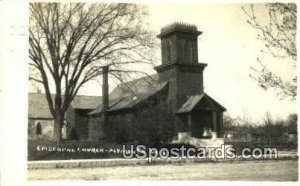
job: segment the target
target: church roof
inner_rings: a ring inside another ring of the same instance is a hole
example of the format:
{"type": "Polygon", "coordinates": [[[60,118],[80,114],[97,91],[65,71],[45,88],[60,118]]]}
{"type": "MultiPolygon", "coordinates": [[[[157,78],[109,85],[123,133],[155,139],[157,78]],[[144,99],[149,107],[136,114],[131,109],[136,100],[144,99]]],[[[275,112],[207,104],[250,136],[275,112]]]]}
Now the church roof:
{"type": "Polygon", "coordinates": [[[53,118],[53,117],[49,109],[47,100],[45,94],[39,93],[29,93],[28,102],[28,117],[31,118],[51,119],[53,118]]]}
{"type": "MultiPolygon", "coordinates": [[[[110,93],[109,98],[109,107],[108,111],[115,111],[130,108],[145,100],[156,93],[163,89],[167,84],[167,81],[163,82],[159,81],[158,75],[156,74],[152,74],[154,75],[147,76],[128,82],[120,84],[110,93]]],[[[92,115],[97,114],[102,112],[102,104],[100,104],[97,109],[89,113],[90,114],[92,115]]]]}
{"type": "Polygon", "coordinates": [[[101,96],[91,96],[77,95],[79,96],[75,96],[74,100],[71,103],[72,108],[77,109],[96,109],[102,99],[101,100],[101,96]]]}
{"type": "MultiPolygon", "coordinates": [[[[28,102],[28,117],[31,118],[48,119],[52,119],[53,117],[50,111],[46,97],[47,96],[43,93],[29,93],[28,102]]],[[[99,104],[100,99],[102,98],[99,96],[87,96],[79,95],[74,98],[74,99],[71,104],[71,107],[75,109],[96,109],[99,104]]],[[[54,95],[50,95],[53,97],[54,99],[54,95]]]]}
{"type": "Polygon", "coordinates": [[[198,103],[202,100],[206,98],[207,99],[214,105],[218,108],[222,110],[222,111],[226,111],[226,108],[224,107],[212,98],[205,93],[201,94],[199,94],[190,96],[187,100],[181,107],[177,112],[178,113],[186,113],[191,112],[198,103]]]}

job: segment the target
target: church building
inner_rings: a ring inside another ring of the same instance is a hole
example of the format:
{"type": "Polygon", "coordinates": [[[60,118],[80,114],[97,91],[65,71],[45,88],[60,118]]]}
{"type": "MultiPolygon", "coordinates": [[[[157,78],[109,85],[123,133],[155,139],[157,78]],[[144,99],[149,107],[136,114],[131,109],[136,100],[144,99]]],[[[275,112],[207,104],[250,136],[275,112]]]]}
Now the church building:
{"type": "MultiPolygon", "coordinates": [[[[143,122],[143,118],[145,121],[151,112],[159,112],[153,116],[164,117],[157,108],[161,109],[169,116],[172,123],[172,137],[169,141],[179,141],[186,137],[194,139],[201,139],[222,138],[223,112],[227,110],[220,104],[204,92],[203,73],[207,64],[198,62],[198,51],[197,40],[201,32],[197,30],[197,26],[181,23],[174,23],[161,29],[161,33],[157,36],[161,41],[161,51],[162,61],[160,65],[154,68],[158,73],[118,85],[109,95],[108,88],[108,79],[109,67],[103,67],[103,92],[102,101],[98,108],[87,114],[89,118],[88,129],[88,140],[95,141],[106,139],[113,136],[118,137],[120,141],[125,140],[127,135],[141,125],[148,125],[143,122]]],[[[159,127],[164,127],[161,119],[158,123],[159,127]]]]}
{"type": "MultiPolygon", "coordinates": [[[[166,144],[172,142],[176,143],[207,144],[211,142],[221,144],[223,135],[222,131],[224,107],[204,92],[204,71],[207,64],[198,62],[198,51],[197,40],[201,32],[197,30],[197,26],[181,23],[174,23],[161,29],[161,33],[157,36],[161,41],[161,51],[162,61],[160,65],[154,68],[157,73],[117,85],[110,93],[108,84],[109,66],[103,67],[103,72],[102,97],[98,96],[76,96],[66,114],[65,121],[66,125],[63,131],[63,139],[68,140],[76,140],[101,143],[115,143],[119,144],[130,143],[143,143],[145,144],[162,143],[166,144]]],[[[29,126],[28,130],[29,139],[39,139],[43,138],[51,140],[54,130],[53,123],[53,119],[47,106],[47,102],[44,94],[37,94],[29,93],[29,126]]]]}

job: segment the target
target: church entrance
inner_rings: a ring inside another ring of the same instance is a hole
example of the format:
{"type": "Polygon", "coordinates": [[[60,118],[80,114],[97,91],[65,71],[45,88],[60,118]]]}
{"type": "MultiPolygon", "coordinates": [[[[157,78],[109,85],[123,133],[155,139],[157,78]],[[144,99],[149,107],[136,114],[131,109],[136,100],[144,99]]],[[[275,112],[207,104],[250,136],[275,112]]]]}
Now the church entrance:
{"type": "Polygon", "coordinates": [[[221,106],[209,97],[205,95],[198,95],[190,96],[189,98],[178,111],[176,114],[178,119],[176,125],[178,129],[178,132],[188,132],[191,136],[195,138],[201,139],[221,138],[222,136],[221,129],[222,131],[223,117],[223,113],[226,109],[221,106]]]}
{"type": "Polygon", "coordinates": [[[199,138],[211,138],[211,133],[213,130],[213,112],[209,110],[202,110],[200,111],[195,111],[191,113],[191,133],[192,137],[199,138]]]}

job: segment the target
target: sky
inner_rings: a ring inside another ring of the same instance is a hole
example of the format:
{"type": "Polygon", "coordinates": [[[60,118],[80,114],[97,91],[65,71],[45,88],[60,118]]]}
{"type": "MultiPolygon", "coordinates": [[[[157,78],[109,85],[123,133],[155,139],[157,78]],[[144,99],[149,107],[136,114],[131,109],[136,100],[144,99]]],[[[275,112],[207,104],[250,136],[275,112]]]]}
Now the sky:
{"type": "MultiPolygon", "coordinates": [[[[261,89],[253,79],[249,77],[250,67],[257,65],[256,57],[260,57],[269,67],[279,74],[285,79],[291,79],[295,74],[295,68],[290,61],[280,61],[268,55],[264,55],[260,51],[263,47],[261,41],[257,40],[257,31],[250,26],[246,21],[247,17],[240,7],[250,8],[249,4],[162,4],[151,4],[149,8],[150,22],[155,30],[159,33],[159,28],[173,21],[181,21],[195,24],[202,33],[198,40],[198,50],[199,61],[208,64],[204,72],[204,83],[205,91],[215,99],[227,108],[227,113],[234,117],[247,117],[252,120],[259,121],[268,111],[276,118],[285,118],[288,114],[297,112],[296,105],[296,101],[284,100],[280,100],[273,91],[266,91],[261,89]]],[[[255,4],[254,7],[261,22],[265,22],[267,17],[264,4],[255,4]]]]}
{"type": "MultiPolygon", "coordinates": [[[[147,4],[149,15],[147,19],[149,25],[149,29],[159,34],[160,28],[169,24],[175,21],[185,22],[196,25],[203,33],[198,39],[198,57],[199,62],[208,64],[204,72],[204,86],[205,92],[227,108],[227,114],[233,117],[246,117],[253,121],[260,121],[268,112],[275,118],[284,118],[290,114],[297,112],[296,102],[289,99],[280,100],[273,90],[267,91],[261,89],[253,79],[249,77],[250,68],[257,65],[256,57],[259,57],[273,70],[285,79],[291,79],[295,74],[295,68],[291,62],[281,61],[270,56],[259,52],[263,47],[262,41],[257,40],[257,30],[254,29],[246,22],[247,18],[241,7],[249,8],[249,4],[178,4],[165,4],[157,3],[155,4],[147,4]]],[[[82,95],[101,95],[101,81],[93,81],[84,86],[78,93],[82,95]]],[[[264,4],[256,4],[254,7],[261,22],[267,21],[264,4]]],[[[146,72],[151,74],[156,72],[149,65],[148,69],[143,67],[146,72]]],[[[116,86],[116,82],[110,82],[110,91],[116,86]]],[[[152,51],[159,57],[160,57],[160,51],[152,51]]],[[[36,91],[31,86],[30,91],[36,91]]]]}

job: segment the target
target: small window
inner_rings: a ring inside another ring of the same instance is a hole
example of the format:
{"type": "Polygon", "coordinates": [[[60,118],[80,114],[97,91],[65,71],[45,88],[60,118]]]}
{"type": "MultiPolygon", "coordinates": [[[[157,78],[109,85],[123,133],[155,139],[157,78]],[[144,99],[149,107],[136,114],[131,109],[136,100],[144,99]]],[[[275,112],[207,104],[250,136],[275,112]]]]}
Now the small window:
{"type": "Polygon", "coordinates": [[[40,122],[38,122],[36,126],[36,135],[41,135],[42,133],[42,128],[40,122]]]}

